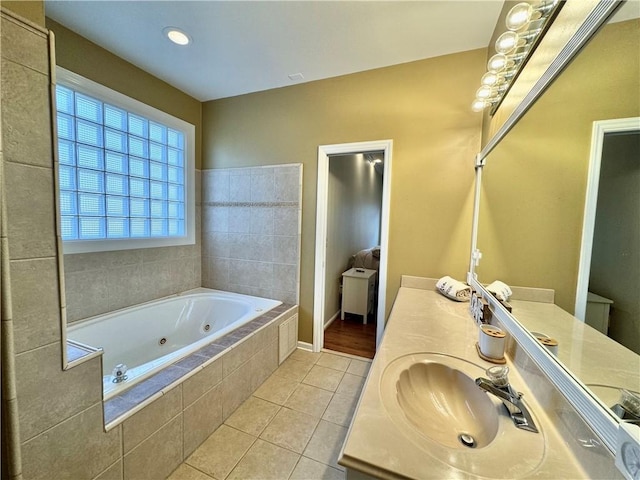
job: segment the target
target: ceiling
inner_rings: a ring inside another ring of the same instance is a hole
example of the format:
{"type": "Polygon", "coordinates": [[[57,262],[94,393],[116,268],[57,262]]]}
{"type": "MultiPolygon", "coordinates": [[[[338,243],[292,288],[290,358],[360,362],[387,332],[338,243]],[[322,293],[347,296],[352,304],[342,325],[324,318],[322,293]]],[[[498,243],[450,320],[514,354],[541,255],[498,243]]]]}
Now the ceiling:
{"type": "Polygon", "coordinates": [[[502,0],[345,1],[179,1],[45,0],[46,15],[61,24],[201,101],[233,96],[353,73],[487,46],[503,4],[502,0]],[[188,33],[193,41],[187,46],[174,45],[162,33],[167,26],[177,27],[188,33]],[[288,78],[301,73],[304,79],[288,78]]]}

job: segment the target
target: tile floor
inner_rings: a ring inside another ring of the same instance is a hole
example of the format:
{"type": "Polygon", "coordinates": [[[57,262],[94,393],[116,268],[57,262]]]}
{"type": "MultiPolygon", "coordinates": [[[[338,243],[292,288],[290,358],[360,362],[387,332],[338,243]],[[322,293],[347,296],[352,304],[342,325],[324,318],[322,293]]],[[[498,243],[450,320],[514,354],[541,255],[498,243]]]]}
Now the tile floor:
{"type": "Polygon", "coordinates": [[[336,463],[370,365],[370,359],[359,359],[326,352],[314,353],[302,350],[296,350],[192,455],[170,476],[168,480],[183,480],[268,479],[283,480],[344,479],[344,468],[336,463]]]}

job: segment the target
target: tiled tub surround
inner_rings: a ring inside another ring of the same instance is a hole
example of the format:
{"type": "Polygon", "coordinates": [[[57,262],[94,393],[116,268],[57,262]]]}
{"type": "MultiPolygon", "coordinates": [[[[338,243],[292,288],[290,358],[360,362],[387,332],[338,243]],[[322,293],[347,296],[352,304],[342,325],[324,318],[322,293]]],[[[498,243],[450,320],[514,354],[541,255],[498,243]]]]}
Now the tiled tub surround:
{"type": "MultiPolygon", "coordinates": [[[[185,358],[122,394],[104,403],[105,433],[101,427],[102,402],[86,410],[91,414],[82,425],[66,422],[56,428],[50,435],[72,428],[77,428],[76,441],[89,446],[91,455],[70,465],[66,464],[67,446],[38,441],[24,447],[29,455],[42,455],[42,465],[62,463],[65,467],[55,470],[59,478],[115,479],[132,480],[165,478],[174,470],[251,395],[278,367],[278,329],[280,324],[297,314],[297,306],[283,304],[185,358]]],[[[51,471],[35,464],[25,478],[51,478],[51,471]]],[[[93,359],[71,370],[94,369],[98,367],[99,359],[93,359]]]]}
{"type": "MultiPolygon", "coordinates": [[[[223,398],[220,405],[227,416],[269,376],[278,365],[278,326],[287,319],[297,314],[297,307],[286,304],[281,304],[273,309],[168,366],[156,374],[144,380],[105,402],[105,426],[109,429],[121,422],[133,412],[138,411],[176,386],[201,372],[217,370],[210,366],[217,362],[222,364],[221,377],[208,387],[213,387],[231,375],[237,375],[228,381],[227,398],[223,398]],[[237,371],[241,366],[245,368],[244,373],[237,371]]],[[[211,380],[210,375],[201,375],[211,380]]]]}
{"type": "Polygon", "coordinates": [[[299,282],[299,257],[301,234],[301,208],[302,164],[291,165],[206,170],[202,172],[203,214],[202,286],[211,288],[275,299],[296,305],[299,282]]]}
{"type": "MultiPolygon", "coordinates": [[[[342,454],[341,464],[349,466],[347,477],[362,480],[372,475],[378,478],[395,478],[400,475],[423,478],[444,478],[459,474],[456,470],[430,456],[407,440],[388,419],[379,397],[379,384],[382,373],[388,364],[400,355],[417,351],[444,352],[486,367],[494,365],[480,359],[476,354],[477,328],[468,312],[468,304],[450,301],[434,291],[435,280],[404,277],[389,320],[383,341],[379,348],[342,454]]],[[[510,339],[507,349],[507,363],[511,369],[510,376],[512,383],[522,389],[545,437],[545,453],[542,463],[528,476],[538,478],[622,478],[614,465],[613,455],[598,441],[597,437],[546,376],[514,341],[510,339]]]]}
{"type": "Polygon", "coordinates": [[[196,170],[195,180],[196,186],[196,209],[195,213],[196,231],[196,241],[194,245],[150,248],[116,251],[64,255],[64,266],[67,314],[67,322],[73,322],[97,315],[157,299],[201,286],[201,205],[200,200],[201,172],[196,170]]]}
{"type": "Polygon", "coordinates": [[[99,347],[103,350],[102,358],[103,392],[105,400],[127,389],[169,365],[214,342],[227,333],[240,330],[247,323],[279,305],[279,301],[208,289],[201,288],[100,316],[73,325],[67,329],[67,339],[78,344],[99,347]],[[114,383],[113,371],[117,365],[126,365],[126,380],[114,383]]]}

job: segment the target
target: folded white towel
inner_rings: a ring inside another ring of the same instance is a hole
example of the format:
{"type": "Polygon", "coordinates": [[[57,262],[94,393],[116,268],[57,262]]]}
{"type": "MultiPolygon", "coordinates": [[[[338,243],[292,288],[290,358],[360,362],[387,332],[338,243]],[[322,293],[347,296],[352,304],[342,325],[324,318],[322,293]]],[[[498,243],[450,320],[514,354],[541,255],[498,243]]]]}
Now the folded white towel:
{"type": "Polygon", "coordinates": [[[448,276],[446,276],[439,279],[436,285],[437,290],[446,297],[461,302],[469,301],[471,294],[471,288],[467,285],[448,276]]]}
{"type": "Polygon", "coordinates": [[[497,280],[487,286],[486,289],[493,294],[501,301],[508,301],[510,296],[513,294],[509,286],[502,282],[497,280]]]}

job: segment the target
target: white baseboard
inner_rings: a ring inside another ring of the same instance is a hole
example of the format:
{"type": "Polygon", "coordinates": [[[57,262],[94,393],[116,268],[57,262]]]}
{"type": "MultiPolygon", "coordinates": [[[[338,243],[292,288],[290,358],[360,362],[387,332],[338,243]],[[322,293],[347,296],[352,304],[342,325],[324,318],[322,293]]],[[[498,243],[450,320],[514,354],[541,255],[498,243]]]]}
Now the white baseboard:
{"type": "Polygon", "coordinates": [[[331,324],[331,323],[339,317],[341,312],[339,309],[324,325],[324,330],[326,330],[331,324]]]}
{"type": "Polygon", "coordinates": [[[300,341],[298,341],[297,344],[297,348],[304,350],[311,351],[313,351],[313,346],[311,343],[300,341]]]}

